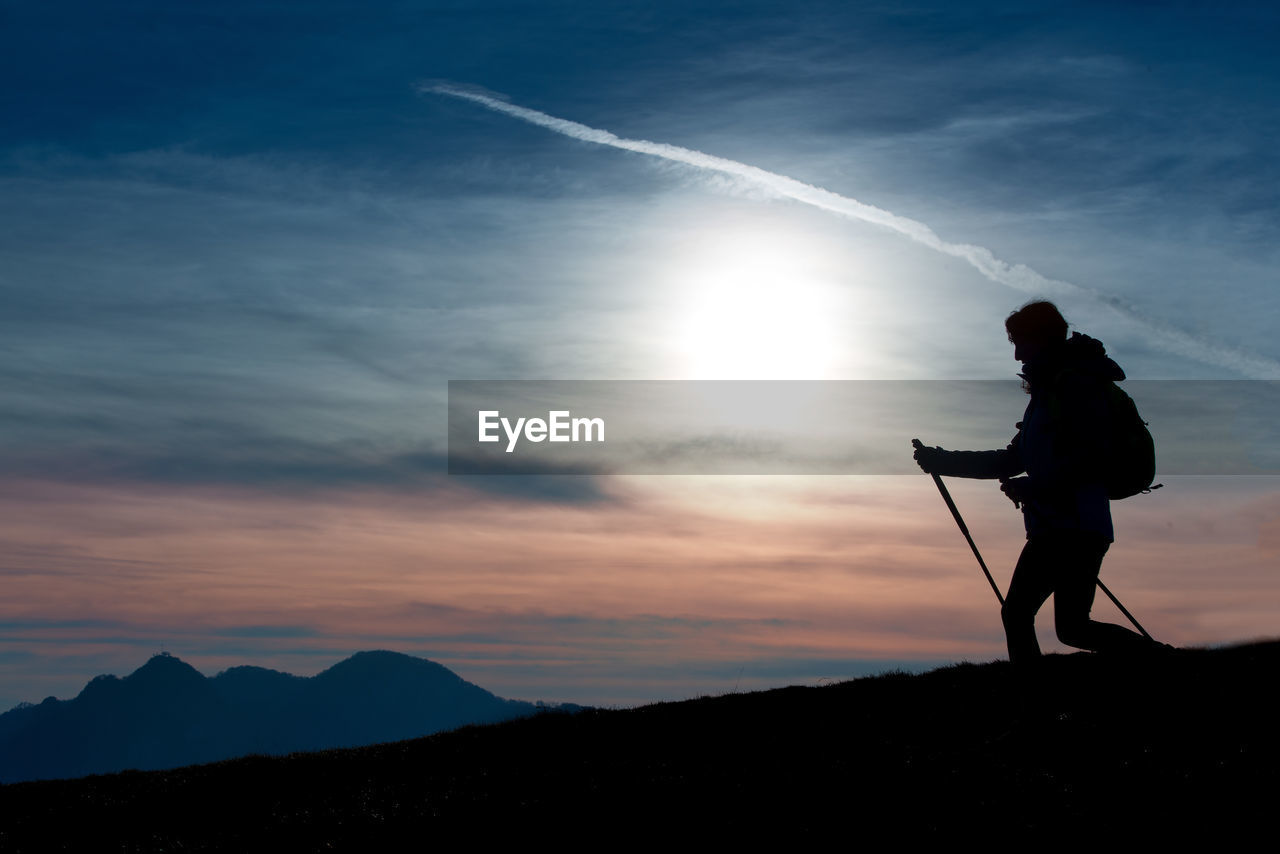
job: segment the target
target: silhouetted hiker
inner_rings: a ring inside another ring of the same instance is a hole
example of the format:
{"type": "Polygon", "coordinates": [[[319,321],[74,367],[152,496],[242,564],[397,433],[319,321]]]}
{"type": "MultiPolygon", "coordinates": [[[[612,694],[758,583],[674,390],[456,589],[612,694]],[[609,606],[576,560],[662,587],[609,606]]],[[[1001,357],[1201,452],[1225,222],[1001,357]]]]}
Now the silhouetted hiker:
{"type": "Polygon", "coordinates": [[[1105,384],[1126,377],[1099,341],[1077,332],[1067,337],[1068,325],[1052,302],[1034,301],[1009,315],[1005,323],[1030,399],[1017,434],[1005,450],[951,451],[921,446],[915,453],[916,462],[928,473],[950,476],[1001,479],[1001,489],[1022,511],[1028,539],[1014,570],[1002,610],[1010,660],[1018,663],[1041,655],[1034,628],[1034,616],[1052,593],[1055,601],[1055,625],[1058,639],[1067,645],[1099,652],[1134,652],[1166,647],[1120,626],[1089,619],[1102,560],[1114,538],[1109,501],[1103,473],[1109,447],[1108,414],[1105,384]]]}

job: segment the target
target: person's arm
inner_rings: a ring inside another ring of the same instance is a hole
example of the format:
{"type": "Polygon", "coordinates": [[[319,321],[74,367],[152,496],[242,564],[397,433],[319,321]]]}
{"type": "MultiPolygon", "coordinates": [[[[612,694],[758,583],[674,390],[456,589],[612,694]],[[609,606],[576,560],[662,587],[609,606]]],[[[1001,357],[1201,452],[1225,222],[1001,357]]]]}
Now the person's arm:
{"type": "Polygon", "coordinates": [[[1019,433],[1005,449],[984,451],[951,451],[936,447],[919,447],[913,456],[924,472],[946,476],[985,479],[1009,478],[1021,473],[1024,469],[1018,449],[1021,433],[1019,433]]]}

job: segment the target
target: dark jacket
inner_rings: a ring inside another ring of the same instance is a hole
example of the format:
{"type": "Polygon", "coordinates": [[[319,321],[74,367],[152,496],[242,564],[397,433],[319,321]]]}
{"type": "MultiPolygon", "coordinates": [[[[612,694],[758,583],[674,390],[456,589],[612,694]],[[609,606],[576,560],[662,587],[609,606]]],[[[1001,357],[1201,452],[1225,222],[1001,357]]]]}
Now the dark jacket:
{"type": "Polygon", "coordinates": [[[940,455],[934,468],[937,474],[977,478],[1010,478],[1025,472],[1030,480],[1032,498],[1022,504],[1027,536],[1053,531],[1090,531],[1113,541],[1113,529],[1102,467],[1109,454],[1109,419],[1105,383],[1125,379],[1124,371],[1106,355],[1102,342],[1075,332],[1072,337],[1026,364],[1022,375],[1031,395],[1017,434],[1005,449],[988,451],[952,451],[940,455]]]}

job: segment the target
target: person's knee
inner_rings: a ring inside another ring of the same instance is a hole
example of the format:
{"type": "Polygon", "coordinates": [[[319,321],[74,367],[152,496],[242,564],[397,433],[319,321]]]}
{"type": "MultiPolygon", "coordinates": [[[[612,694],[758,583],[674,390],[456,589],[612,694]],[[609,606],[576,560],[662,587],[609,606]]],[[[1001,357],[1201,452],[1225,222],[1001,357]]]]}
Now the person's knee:
{"type": "Polygon", "coordinates": [[[1067,620],[1057,619],[1055,623],[1055,630],[1058,640],[1065,645],[1080,648],[1089,648],[1089,620],[1067,620]]]}
{"type": "Polygon", "coordinates": [[[1001,616],[1002,622],[1006,629],[1013,627],[1020,627],[1034,623],[1035,612],[1020,607],[1015,603],[1011,604],[1007,599],[1001,609],[1001,616]]]}

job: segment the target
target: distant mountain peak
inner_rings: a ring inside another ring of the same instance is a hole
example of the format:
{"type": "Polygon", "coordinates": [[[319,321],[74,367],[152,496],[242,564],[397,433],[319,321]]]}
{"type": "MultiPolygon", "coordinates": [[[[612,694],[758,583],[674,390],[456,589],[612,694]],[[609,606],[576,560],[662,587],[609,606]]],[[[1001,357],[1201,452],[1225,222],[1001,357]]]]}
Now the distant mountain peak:
{"type": "Polygon", "coordinates": [[[348,657],[347,661],[357,660],[362,661],[384,660],[391,661],[424,660],[407,654],[383,649],[385,650],[378,650],[358,651],[348,657]]]}
{"type": "Polygon", "coordinates": [[[125,678],[130,681],[149,681],[158,678],[170,681],[177,679],[189,680],[196,679],[202,681],[206,678],[192,666],[165,651],[151,657],[148,662],[125,678]]]}
{"type": "Polygon", "coordinates": [[[375,650],[358,652],[321,672],[315,678],[323,680],[339,677],[346,678],[359,677],[381,679],[393,674],[401,673],[428,674],[438,679],[463,682],[461,678],[444,666],[431,660],[402,653],[385,650],[375,650]]]}

